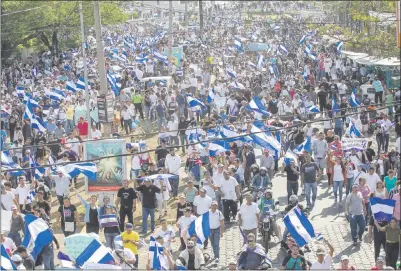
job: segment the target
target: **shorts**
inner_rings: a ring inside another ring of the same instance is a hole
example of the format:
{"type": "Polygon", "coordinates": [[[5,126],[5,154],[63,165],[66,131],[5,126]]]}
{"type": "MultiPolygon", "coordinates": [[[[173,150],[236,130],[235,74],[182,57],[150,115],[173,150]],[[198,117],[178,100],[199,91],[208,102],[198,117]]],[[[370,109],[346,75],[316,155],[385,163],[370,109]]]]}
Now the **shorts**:
{"type": "Polygon", "coordinates": [[[315,160],[315,164],[320,168],[318,169],[322,169],[326,168],[326,159],[324,158],[316,158],[315,160]]]}

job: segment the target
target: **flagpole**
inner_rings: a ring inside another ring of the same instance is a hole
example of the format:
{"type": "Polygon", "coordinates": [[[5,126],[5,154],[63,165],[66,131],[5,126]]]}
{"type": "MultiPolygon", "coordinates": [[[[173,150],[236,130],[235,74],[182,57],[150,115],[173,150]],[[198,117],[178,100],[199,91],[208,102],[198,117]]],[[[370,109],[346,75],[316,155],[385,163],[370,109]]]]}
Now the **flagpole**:
{"type": "Polygon", "coordinates": [[[82,41],[81,45],[82,51],[84,70],[84,74],[85,92],[86,107],[87,111],[86,110],[86,115],[88,126],[88,139],[91,139],[91,122],[90,111],[91,111],[89,103],[90,97],[89,98],[88,81],[87,83],[88,77],[86,54],[85,43],[86,45],[84,30],[84,23],[83,14],[82,1],[79,1],[80,20],[81,28],[81,37],[82,41]]]}

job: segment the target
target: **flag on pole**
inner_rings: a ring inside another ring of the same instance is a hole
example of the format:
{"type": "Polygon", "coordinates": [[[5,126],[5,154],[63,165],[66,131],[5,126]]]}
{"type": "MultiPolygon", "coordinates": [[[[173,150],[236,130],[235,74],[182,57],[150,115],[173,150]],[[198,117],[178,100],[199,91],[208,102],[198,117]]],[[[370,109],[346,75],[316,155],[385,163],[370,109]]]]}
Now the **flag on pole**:
{"type": "Polygon", "coordinates": [[[375,220],[378,221],[385,221],[390,222],[393,216],[394,209],[395,207],[396,201],[392,199],[384,199],[375,197],[371,197],[373,198],[370,198],[371,209],[375,220]]]}
{"type": "Polygon", "coordinates": [[[306,216],[302,210],[297,206],[288,212],[284,218],[284,222],[289,234],[293,237],[297,244],[301,247],[305,245],[315,237],[314,229],[311,223],[306,216]]]}
{"type": "Polygon", "coordinates": [[[197,243],[202,244],[204,243],[206,239],[210,236],[210,229],[209,216],[209,212],[206,212],[206,213],[200,216],[194,221],[191,223],[188,229],[188,233],[190,236],[195,234],[197,237],[197,243]]]}

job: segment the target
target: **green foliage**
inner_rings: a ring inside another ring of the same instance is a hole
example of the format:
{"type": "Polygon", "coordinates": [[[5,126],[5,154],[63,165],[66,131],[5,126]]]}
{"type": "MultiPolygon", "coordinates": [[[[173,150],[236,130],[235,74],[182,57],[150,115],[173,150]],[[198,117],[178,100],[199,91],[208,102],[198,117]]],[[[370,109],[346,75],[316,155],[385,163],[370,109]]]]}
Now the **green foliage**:
{"type": "Polygon", "coordinates": [[[396,24],[395,17],[395,1],[333,1],[327,2],[325,10],[329,10],[340,17],[340,23],[334,25],[330,24],[318,28],[320,34],[343,41],[344,45],[343,49],[349,51],[364,52],[374,56],[374,55],[382,57],[399,56],[399,50],[396,43],[395,25],[396,24]],[[382,30],[377,26],[381,21],[377,18],[369,15],[369,11],[394,13],[394,19],[390,19],[394,24],[390,24],[386,29],[382,30]],[[354,27],[351,27],[352,22],[354,27]]]}
{"type": "MultiPolygon", "coordinates": [[[[2,1],[2,10],[3,14],[12,13],[9,15],[2,16],[2,34],[3,48],[2,57],[10,56],[11,52],[21,45],[25,47],[36,46],[42,47],[43,45],[54,53],[58,51],[65,41],[69,43],[74,39],[78,42],[80,35],[80,26],[79,5],[78,1],[2,1]]],[[[111,2],[100,2],[101,16],[102,25],[112,25],[122,23],[128,19],[128,14],[121,8],[118,0],[111,2]]],[[[84,24],[86,28],[94,26],[94,10],[92,1],[82,1],[83,8],[84,24]]]]}

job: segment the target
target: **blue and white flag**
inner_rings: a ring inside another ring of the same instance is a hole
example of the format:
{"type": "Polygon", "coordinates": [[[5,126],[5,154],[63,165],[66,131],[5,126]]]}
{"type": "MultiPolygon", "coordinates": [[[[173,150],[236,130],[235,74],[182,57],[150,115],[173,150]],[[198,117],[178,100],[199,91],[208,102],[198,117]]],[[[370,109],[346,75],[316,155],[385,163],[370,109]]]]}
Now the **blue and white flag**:
{"type": "Polygon", "coordinates": [[[148,56],[142,57],[137,56],[135,60],[136,62],[141,63],[146,63],[148,60],[148,56]]]}
{"type": "Polygon", "coordinates": [[[323,240],[324,239],[322,234],[320,233],[319,232],[316,236],[316,240],[319,241],[323,240]]]}
{"type": "Polygon", "coordinates": [[[7,252],[3,244],[1,244],[1,270],[17,270],[17,269],[7,252]]]}
{"type": "Polygon", "coordinates": [[[258,54],[257,61],[257,68],[260,69],[262,68],[265,62],[265,59],[263,55],[262,54],[258,54]]]}
{"type": "Polygon", "coordinates": [[[240,38],[235,38],[234,41],[234,46],[237,51],[237,52],[242,53],[243,51],[243,47],[242,42],[240,38]]]}
{"type": "Polygon", "coordinates": [[[204,143],[200,142],[201,146],[205,148],[207,146],[208,146],[209,154],[212,157],[214,157],[220,153],[225,152],[230,150],[229,143],[228,141],[218,140],[206,143],[204,143]]]}
{"type": "Polygon", "coordinates": [[[107,81],[109,84],[112,90],[116,96],[119,96],[121,87],[121,84],[117,82],[118,81],[117,76],[117,75],[112,73],[109,71],[107,71],[107,76],[106,74],[107,81]]]}
{"type": "Polygon", "coordinates": [[[195,234],[197,237],[197,243],[202,244],[204,243],[206,239],[210,236],[210,229],[209,216],[209,212],[206,212],[206,213],[202,215],[197,218],[192,222],[191,223],[188,229],[188,234],[191,236],[195,234]]]}
{"type": "Polygon", "coordinates": [[[336,45],[337,52],[340,54],[342,51],[342,47],[344,43],[341,41],[339,41],[336,45]]]}
{"type": "Polygon", "coordinates": [[[313,56],[312,49],[310,47],[306,46],[305,45],[304,53],[309,57],[314,60],[316,60],[316,56],[314,54],[313,56]]]}
{"type": "Polygon", "coordinates": [[[257,68],[257,65],[249,61],[248,64],[249,66],[253,68],[257,68]]]}
{"type": "Polygon", "coordinates": [[[312,106],[307,107],[308,111],[312,113],[320,113],[320,112],[319,108],[315,105],[310,105],[312,106]]]}
{"type": "Polygon", "coordinates": [[[296,166],[298,166],[298,157],[294,152],[289,149],[288,149],[285,155],[284,160],[285,165],[290,165],[290,162],[293,161],[294,161],[296,166]]]}
{"type": "Polygon", "coordinates": [[[248,135],[244,134],[240,134],[233,130],[230,126],[224,125],[220,128],[220,135],[223,139],[224,137],[224,141],[229,142],[239,141],[246,142],[252,142],[252,140],[248,135]],[[234,137],[236,138],[233,138],[234,137]]]}
{"type": "Polygon", "coordinates": [[[254,124],[253,126],[252,124],[251,133],[253,133],[249,135],[253,140],[253,142],[262,147],[267,149],[271,152],[275,154],[276,154],[280,153],[281,149],[281,144],[272,136],[267,135],[267,134],[264,128],[263,131],[261,128],[254,124]]]}
{"type": "Polygon", "coordinates": [[[187,101],[189,109],[190,108],[194,108],[198,106],[199,106],[203,109],[207,108],[206,107],[201,101],[193,97],[189,96],[187,96],[187,101]]]}
{"type": "Polygon", "coordinates": [[[349,103],[351,106],[352,107],[358,107],[360,104],[359,100],[357,99],[354,91],[352,91],[349,101],[349,103]]]}
{"type": "Polygon", "coordinates": [[[215,96],[215,91],[213,87],[209,92],[208,94],[207,101],[209,104],[213,102],[211,101],[213,101],[215,96]]]}
{"type": "Polygon", "coordinates": [[[29,118],[30,119],[32,120],[34,116],[34,105],[31,101],[33,100],[30,99],[25,105],[24,116],[24,120],[29,118]]]}
{"type": "Polygon", "coordinates": [[[337,103],[336,99],[333,95],[332,100],[332,109],[335,113],[339,112],[340,109],[338,104],[337,103]]]}
{"type": "Polygon", "coordinates": [[[311,223],[301,209],[297,206],[288,212],[284,218],[284,222],[289,234],[293,237],[296,243],[301,247],[305,245],[315,237],[314,229],[311,223]]]}
{"type": "Polygon", "coordinates": [[[21,168],[18,164],[14,163],[14,162],[8,151],[1,151],[1,169],[4,170],[16,170],[14,171],[7,171],[13,176],[18,176],[23,175],[23,171],[19,169],[21,169],[21,168]]]}
{"type": "Polygon", "coordinates": [[[31,125],[32,129],[36,129],[41,132],[44,133],[45,133],[47,128],[47,124],[40,119],[39,117],[35,116],[33,116],[31,120],[31,125]]]}
{"type": "Polygon", "coordinates": [[[71,81],[67,81],[66,84],[66,90],[71,91],[74,93],[76,92],[78,88],[77,87],[75,83],[71,81]]]}
{"type": "Polygon", "coordinates": [[[153,54],[153,57],[157,59],[158,60],[163,62],[168,60],[168,57],[164,55],[159,52],[155,51],[153,54]]]}
{"type": "Polygon", "coordinates": [[[232,78],[235,79],[237,78],[237,76],[236,72],[229,68],[227,68],[226,71],[227,75],[232,78]]]}
{"type": "Polygon", "coordinates": [[[349,130],[349,134],[351,138],[358,138],[362,136],[361,132],[357,129],[354,123],[350,122],[350,125],[348,129],[349,130]]]}
{"type": "Polygon", "coordinates": [[[100,215],[99,218],[99,223],[102,228],[111,227],[119,226],[119,222],[116,214],[106,214],[104,215],[100,215]]]}
{"type": "Polygon", "coordinates": [[[303,35],[299,42],[299,45],[301,45],[305,43],[307,36],[305,35],[303,35]]]}
{"type": "Polygon", "coordinates": [[[39,218],[31,214],[27,214],[24,218],[25,224],[25,234],[24,239],[22,242],[23,246],[27,247],[31,241],[33,244],[33,249],[31,254],[35,260],[44,247],[48,245],[53,242],[53,234],[48,225],[42,218],[39,218]]]}
{"type": "Polygon", "coordinates": [[[98,240],[94,239],[75,260],[76,264],[81,267],[87,262],[90,263],[107,264],[115,261],[109,249],[102,244],[98,240]]]}
{"type": "Polygon", "coordinates": [[[75,269],[75,268],[74,264],[72,260],[68,255],[63,253],[60,250],[57,255],[58,260],[59,259],[61,267],[64,268],[66,268],[75,269]]]}
{"type": "Polygon", "coordinates": [[[40,164],[36,164],[35,167],[36,167],[35,170],[34,176],[36,180],[37,180],[43,177],[45,173],[46,169],[42,167],[38,167],[39,165],[40,164]]]}
{"type": "Polygon", "coordinates": [[[70,178],[74,178],[81,174],[81,173],[87,177],[89,181],[95,181],[97,176],[97,168],[95,163],[91,162],[81,162],[83,163],[78,163],[68,164],[62,167],[57,168],[62,171],[63,171],[64,175],[69,176],[70,178]]]}
{"type": "Polygon", "coordinates": [[[16,89],[17,94],[19,98],[22,98],[23,97],[25,93],[25,89],[24,86],[17,86],[16,89]]]}
{"type": "Polygon", "coordinates": [[[157,242],[153,236],[150,237],[149,254],[150,252],[151,266],[152,270],[168,270],[168,264],[165,260],[162,254],[163,252],[163,246],[157,242]]]}
{"type": "Polygon", "coordinates": [[[288,53],[289,53],[287,49],[284,45],[280,44],[279,48],[284,54],[288,55],[288,53]]]}
{"type": "Polygon", "coordinates": [[[85,82],[84,78],[80,77],[76,83],[76,88],[78,89],[85,90],[85,82]]]}
{"type": "Polygon", "coordinates": [[[311,137],[306,137],[308,138],[293,151],[296,153],[301,153],[305,151],[309,153],[311,152],[311,137]]]}
{"type": "Polygon", "coordinates": [[[262,103],[259,98],[260,97],[254,96],[253,98],[246,107],[246,109],[251,110],[266,116],[270,116],[271,115],[264,107],[262,103]]]}
{"type": "Polygon", "coordinates": [[[384,199],[376,197],[371,197],[370,200],[371,208],[373,216],[376,221],[385,221],[390,222],[393,216],[393,214],[395,206],[396,201],[392,199],[384,199]]]}

